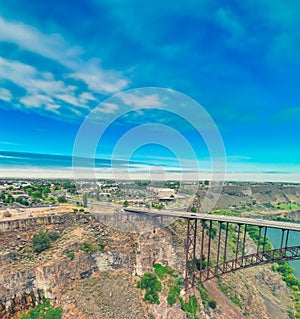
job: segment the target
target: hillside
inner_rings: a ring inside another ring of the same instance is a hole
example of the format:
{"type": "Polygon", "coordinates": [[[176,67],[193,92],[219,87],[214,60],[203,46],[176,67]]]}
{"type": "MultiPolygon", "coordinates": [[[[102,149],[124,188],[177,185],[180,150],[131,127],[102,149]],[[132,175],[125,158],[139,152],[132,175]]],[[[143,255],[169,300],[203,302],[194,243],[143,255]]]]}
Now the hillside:
{"type": "MultiPolygon", "coordinates": [[[[184,244],[185,222],[176,222],[168,228],[142,234],[125,233],[110,229],[96,220],[91,215],[67,213],[51,217],[38,217],[16,222],[1,222],[0,245],[0,319],[19,318],[22,313],[32,308],[47,297],[55,307],[62,307],[64,318],[90,318],[159,319],[166,318],[179,319],[188,318],[186,312],[187,306],[182,306],[188,299],[180,285],[181,293],[172,306],[168,305],[167,298],[171,287],[175,285],[175,277],[167,274],[161,279],[162,289],[159,295],[160,304],[149,304],[143,300],[145,291],[136,287],[145,273],[154,272],[153,266],[155,263],[170,267],[176,275],[176,280],[181,278],[184,270],[184,244]],[[36,239],[42,228],[50,237],[50,247],[39,247],[40,242],[36,239]]],[[[278,273],[274,273],[269,266],[245,270],[226,276],[219,280],[213,280],[204,285],[202,295],[198,289],[189,293],[197,296],[196,314],[200,318],[288,318],[288,313],[293,307],[288,289],[278,273]],[[216,301],[215,310],[207,305],[208,300],[216,301]]]]}

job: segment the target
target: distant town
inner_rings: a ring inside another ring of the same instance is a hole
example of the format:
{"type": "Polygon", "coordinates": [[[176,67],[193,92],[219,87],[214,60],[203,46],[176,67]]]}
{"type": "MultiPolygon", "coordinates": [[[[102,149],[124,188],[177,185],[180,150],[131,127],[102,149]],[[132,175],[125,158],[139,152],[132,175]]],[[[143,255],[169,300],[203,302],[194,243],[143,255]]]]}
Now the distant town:
{"type": "MultiPolygon", "coordinates": [[[[99,181],[89,180],[76,181],[64,179],[49,180],[43,179],[30,179],[26,180],[10,179],[0,179],[0,218],[32,216],[38,214],[68,212],[68,211],[89,213],[96,209],[113,211],[117,208],[131,206],[152,209],[171,209],[196,212],[201,210],[201,201],[211,186],[209,181],[191,182],[168,181],[154,182],[139,180],[121,181],[103,180],[99,181]]],[[[270,214],[270,212],[280,212],[300,210],[300,184],[271,183],[227,182],[223,186],[222,194],[212,212],[215,213],[243,215],[248,214],[270,214]]]]}

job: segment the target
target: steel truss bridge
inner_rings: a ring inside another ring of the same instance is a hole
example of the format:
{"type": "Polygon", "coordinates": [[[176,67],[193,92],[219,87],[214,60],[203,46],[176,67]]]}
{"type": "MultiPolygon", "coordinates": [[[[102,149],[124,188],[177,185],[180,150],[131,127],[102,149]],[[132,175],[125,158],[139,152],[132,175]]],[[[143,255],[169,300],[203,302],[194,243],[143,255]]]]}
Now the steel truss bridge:
{"type": "Polygon", "coordinates": [[[185,247],[185,276],[186,290],[213,278],[217,277],[243,269],[270,263],[295,260],[300,259],[300,224],[287,222],[229,216],[206,214],[199,213],[195,214],[191,213],[165,210],[157,211],[134,209],[128,208],[123,210],[129,213],[143,214],[161,219],[165,217],[184,218],[187,222],[187,229],[185,247]],[[280,246],[275,249],[270,249],[267,237],[269,228],[274,228],[279,230],[280,237],[280,246]],[[291,231],[296,232],[299,239],[299,244],[296,246],[289,246],[289,236],[291,231]],[[251,231],[255,231],[255,244],[251,241],[247,240],[251,231]]]}

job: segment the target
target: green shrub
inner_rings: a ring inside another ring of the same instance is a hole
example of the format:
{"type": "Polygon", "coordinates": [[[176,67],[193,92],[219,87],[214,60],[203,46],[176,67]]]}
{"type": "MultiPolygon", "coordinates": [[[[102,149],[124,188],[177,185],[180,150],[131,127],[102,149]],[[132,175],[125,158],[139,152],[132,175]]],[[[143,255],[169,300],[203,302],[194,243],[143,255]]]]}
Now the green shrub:
{"type": "Polygon", "coordinates": [[[57,232],[49,232],[48,235],[50,239],[50,241],[56,241],[59,237],[60,239],[60,234],[57,232]]]}
{"type": "Polygon", "coordinates": [[[209,300],[208,302],[208,306],[213,309],[216,309],[217,305],[217,304],[215,300],[209,300]]]}
{"type": "Polygon", "coordinates": [[[300,288],[300,280],[295,277],[293,268],[287,263],[289,262],[280,262],[277,264],[273,264],[272,267],[273,271],[279,272],[282,276],[283,280],[286,282],[287,286],[293,289],[294,290],[295,290],[297,286],[299,290],[300,288]]]}
{"type": "Polygon", "coordinates": [[[33,244],[34,252],[39,253],[51,247],[51,241],[48,234],[45,232],[42,231],[32,237],[34,238],[32,240],[33,244]]]}
{"type": "Polygon", "coordinates": [[[215,238],[217,233],[217,229],[214,227],[211,228],[211,233],[208,228],[206,231],[207,236],[208,236],[212,239],[214,239],[215,238]]]}
{"type": "Polygon", "coordinates": [[[51,247],[51,242],[55,241],[56,240],[60,237],[60,234],[57,232],[49,232],[40,231],[38,234],[34,235],[32,240],[33,244],[33,248],[34,252],[39,253],[51,247]]]}
{"type": "Polygon", "coordinates": [[[68,252],[66,253],[68,254],[66,254],[68,258],[70,258],[72,261],[75,257],[75,256],[74,252],[70,251],[68,252]]]}
{"type": "Polygon", "coordinates": [[[99,250],[99,247],[94,245],[92,245],[86,242],[85,241],[81,247],[80,246],[80,250],[81,250],[87,253],[91,253],[96,251],[99,250]]]}
{"type": "Polygon", "coordinates": [[[191,209],[191,212],[196,213],[197,212],[197,208],[193,206],[191,209]]]}
{"type": "Polygon", "coordinates": [[[137,284],[137,287],[143,290],[146,290],[144,297],[144,301],[146,301],[150,303],[151,304],[160,304],[158,293],[162,290],[162,286],[161,283],[154,274],[150,273],[146,273],[137,284]]]}
{"type": "Polygon", "coordinates": [[[197,288],[200,294],[203,305],[205,305],[209,302],[210,298],[208,294],[208,293],[203,285],[204,284],[202,284],[197,287],[197,288]]]}
{"type": "Polygon", "coordinates": [[[41,304],[37,306],[27,314],[23,314],[20,318],[21,319],[61,319],[62,317],[63,310],[59,307],[55,308],[51,305],[49,299],[46,299],[43,304],[41,304]]]}
{"type": "Polygon", "coordinates": [[[59,198],[57,199],[59,203],[66,203],[67,201],[65,197],[66,196],[59,196],[61,197],[57,197],[59,198]]]}
{"type": "Polygon", "coordinates": [[[198,304],[197,300],[195,296],[190,296],[188,302],[181,301],[182,309],[187,313],[188,317],[191,317],[191,314],[193,318],[199,318],[196,315],[197,309],[199,305],[198,304]]]}
{"type": "Polygon", "coordinates": [[[170,288],[167,298],[167,303],[168,301],[169,306],[171,306],[176,303],[176,301],[179,299],[180,295],[180,287],[178,286],[174,286],[170,288]]]}
{"type": "Polygon", "coordinates": [[[106,245],[105,243],[101,242],[99,242],[98,245],[99,245],[99,249],[102,251],[105,249],[106,245]]]}
{"type": "Polygon", "coordinates": [[[124,208],[125,207],[128,207],[129,205],[129,203],[126,199],[123,203],[124,208]]]}
{"type": "MultiPolygon", "coordinates": [[[[200,265],[201,267],[200,259],[196,258],[194,261],[195,263],[195,267],[199,272],[200,270],[200,265]]],[[[205,261],[205,256],[202,256],[202,270],[206,268],[207,264],[207,261],[205,261]]],[[[192,267],[192,265],[193,261],[191,260],[188,261],[189,267],[190,270],[192,267]]]]}
{"type": "Polygon", "coordinates": [[[165,275],[170,274],[168,275],[173,275],[174,271],[174,270],[167,266],[164,266],[158,263],[154,264],[154,270],[159,279],[163,279],[165,275]]]}

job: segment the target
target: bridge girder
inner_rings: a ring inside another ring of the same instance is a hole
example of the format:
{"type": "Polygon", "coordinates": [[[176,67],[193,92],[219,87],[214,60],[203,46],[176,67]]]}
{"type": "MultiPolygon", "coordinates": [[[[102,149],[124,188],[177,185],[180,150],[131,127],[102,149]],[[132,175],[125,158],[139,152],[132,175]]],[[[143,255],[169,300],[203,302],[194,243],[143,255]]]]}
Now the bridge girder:
{"type": "Polygon", "coordinates": [[[300,246],[288,246],[289,234],[290,230],[285,228],[281,229],[281,233],[280,247],[275,249],[267,249],[267,231],[269,227],[258,225],[258,232],[255,250],[252,241],[251,252],[247,246],[248,230],[251,225],[218,221],[214,221],[217,226],[213,225],[213,221],[187,218],[186,256],[185,289],[193,288],[195,284],[199,284],[211,279],[217,277],[240,270],[252,267],[276,262],[296,260],[300,259],[300,246]]]}

